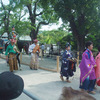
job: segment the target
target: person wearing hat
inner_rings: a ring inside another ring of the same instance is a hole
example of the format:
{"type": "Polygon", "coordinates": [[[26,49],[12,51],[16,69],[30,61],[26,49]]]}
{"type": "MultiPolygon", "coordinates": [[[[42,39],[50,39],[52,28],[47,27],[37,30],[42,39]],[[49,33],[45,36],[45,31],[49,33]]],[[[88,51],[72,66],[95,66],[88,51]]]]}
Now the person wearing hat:
{"type": "Polygon", "coordinates": [[[13,70],[18,70],[17,60],[16,55],[17,51],[15,50],[17,49],[15,45],[16,40],[14,39],[10,39],[11,43],[8,45],[5,53],[6,57],[7,58],[5,59],[9,61],[10,71],[13,72],[13,70]],[[9,57],[8,58],[8,56],[9,56],[9,57]]]}
{"type": "Polygon", "coordinates": [[[96,79],[96,83],[99,87],[100,85],[100,45],[98,48],[98,53],[95,59],[97,67],[96,65],[95,69],[96,79]]]}
{"type": "Polygon", "coordinates": [[[19,76],[12,73],[8,71],[1,73],[0,76],[0,100],[11,100],[16,98],[22,94],[24,87],[24,83],[23,79],[19,76]]]}
{"type": "Polygon", "coordinates": [[[13,27],[12,25],[12,32],[10,32],[9,37],[11,39],[15,39],[16,41],[17,35],[15,29],[14,25],[13,27]]]}
{"type": "Polygon", "coordinates": [[[33,44],[29,46],[29,51],[31,54],[30,68],[30,69],[34,69],[37,70],[39,66],[38,54],[40,53],[40,47],[37,43],[38,41],[39,40],[35,39],[33,44]]]}
{"type": "Polygon", "coordinates": [[[66,81],[69,83],[71,83],[71,80],[70,82],[69,77],[73,76],[73,74],[74,76],[73,71],[76,71],[75,62],[76,61],[72,60],[72,54],[70,52],[70,45],[68,42],[66,45],[66,49],[62,56],[62,63],[61,67],[60,76],[61,80],[64,81],[63,75],[64,76],[66,77],[66,81]]]}

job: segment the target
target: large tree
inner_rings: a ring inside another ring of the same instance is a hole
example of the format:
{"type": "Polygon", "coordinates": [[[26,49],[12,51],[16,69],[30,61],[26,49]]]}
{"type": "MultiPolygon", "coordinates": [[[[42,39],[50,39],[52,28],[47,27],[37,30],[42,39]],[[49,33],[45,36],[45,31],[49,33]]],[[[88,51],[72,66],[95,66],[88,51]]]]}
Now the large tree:
{"type": "MultiPolygon", "coordinates": [[[[4,5],[2,0],[1,0],[1,4],[0,11],[1,9],[0,18],[0,25],[2,28],[1,32],[4,32],[2,33],[7,32],[9,34],[10,33],[9,30],[10,19],[9,21],[11,12],[12,11],[11,6],[11,5],[4,5]]],[[[9,3],[11,4],[11,2],[9,3]]]]}
{"type": "Polygon", "coordinates": [[[97,0],[58,0],[57,4],[55,6],[55,10],[58,14],[63,20],[63,22],[67,22],[67,20],[70,24],[71,29],[74,37],[76,38],[77,42],[77,49],[79,50],[83,50],[85,46],[85,36],[90,33],[95,31],[97,29],[96,27],[98,24],[99,18],[98,13],[99,15],[98,10],[98,8],[100,4],[100,2],[97,0]]]}
{"type": "Polygon", "coordinates": [[[100,13],[99,8],[100,10],[100,1],[98,0],[53,0],[55,1],[51,0],[48,0],[46,1],[50,2],[55,9],[55,10],[59,17],[61,17],[63,21],[63,23],[66,23],[67,24],[68,22],[71,29],[69,30],[71,30],[74,37],[76,38],[77,42],[77,49],[79,50],[83,50],[85,46],[85,38],[88,34],[97,32],[98,30],[100,20],[99,19],[100,14],[98,13],[100,13]]]}
{"type": "Polygon", "coordinates": [[[31,26],[31,29],[30,36],[33,42],[33,39],[37,38],[38,33],[41,26],[42,25],[48,25],[50,23],[56,22],[57,17],[56,16],[54,13],[53,7],[52,9],[49,5],[45,10],[41,5],[42,4],[41,0],[27,0],[29,1],[25,0],[17,0],[19,1],[19,5],[21,5],[27,8],[29,13],[29,18],[31,26]]]}

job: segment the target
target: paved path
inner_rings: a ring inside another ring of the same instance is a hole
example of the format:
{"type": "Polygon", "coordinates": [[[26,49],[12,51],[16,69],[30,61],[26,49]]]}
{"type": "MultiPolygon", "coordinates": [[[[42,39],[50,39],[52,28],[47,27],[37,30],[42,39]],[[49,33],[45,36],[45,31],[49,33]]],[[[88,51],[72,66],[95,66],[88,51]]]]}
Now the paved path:
{"type": "MultiPolygon", "coordinates": [[[[57,60],[56,56],[52,57],[45,57],[41,59],[41,57],[39,57],[39,66],[45,68],[52,69],[56,69],[57,67],[57,60]]],[[[28,64],[30,63],[31,57],[30,55],[22,55],[22,62],[28,64]]],[[[59,64],[61,67],[61,62],[59,60],[59,64]]]]}
{"type": "MultiPolygon", "coordinates": [[[[62,82],[59,77],[59,73],[56,73],[42,70],[38,69],[40,70],[30,70],[28,66],[22,65],[22,69],[24,70],[20,71],[15,71],[14,73],[22,77],[24,81],[24,86],[25,84],[24,89],[26,89],[28,91],[32,94],[36,95],[40,98],[42,99],[40,100],[57,100],[59,96],[61,93],[62,89],[64,86],[68,87],[70,86],[75,89],[80,89],[78,88],[79,86],[79,70],[77,67],[77,72],[75,74],[73,78],[71,78],[72,83],[70,83],[62,82]]],[[[0,60],[0,73],[5,71],[9,71],[9,67],[6,64],[5,60],[1,59],[0,60]]],[[[23,93],[16,99],[14,100],[32,100],[24,94],[23,93]]],[[[100,89],[98,86],[98,90],[95,91],[98,92],[94,95],[93,96],[97,99],[95,100],[99,100],[100,96],[100,89]]]]}

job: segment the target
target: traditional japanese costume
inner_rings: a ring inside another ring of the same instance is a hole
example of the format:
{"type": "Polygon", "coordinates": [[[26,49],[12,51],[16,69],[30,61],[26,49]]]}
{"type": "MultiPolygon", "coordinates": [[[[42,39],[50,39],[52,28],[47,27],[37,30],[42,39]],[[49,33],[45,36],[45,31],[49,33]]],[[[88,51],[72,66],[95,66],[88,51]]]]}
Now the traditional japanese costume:
{"type": "MultiPolygon", "coordinates": [[[[39,62],[38,55],[40,52],[40,46],[34,43],[33,44],[29,46],[29,51],[31,54],[30,68],[31,69],[38,69],[39,67],[39,62]]],[[[38,42],[38,40],[36,39],[33,41],[38,42]]]]}
{"type": "Polygon", "coordinates": [[[81,82],[85,82],[83,81],[89,76],[90,81],[91,80],[96,79],[94,67],[96,64],[94,59],[93,56],[92,52],[88,49],[83,53],[82,58],[82,60],[79,67],[80,67],[81,74],[80,79],[81,82]]]}
{"type": "Polygon", "coordinates": [[[100,51],[99,53],[96,57],[95,59],[97,67],[96,65],[95,69],[96,77],[96,81],[97,85],[99,85],[100,87],[100,51]]]}
{"type": "Polygon", "coordinates": [[[68,76],[73,76],[75,74],[73,72],[77,71],[76,70],[75,63],[69,60],[70,59],[72,59],[72,56],[70,52],[66,50],[63,54],[62,59],[61,72],[60,71],[61,76],[70,77],[68,76]]]}
{"type": "Polygon", "coordinates": [[[83,89],[91,91],[93,91],[95,85],[95,81],[96,79],[94,66],[96,65],[95,60],[94,60],[92,52],[88,49],[83,53],[82,58],[82,60],[79,66],[81,74],[80,72],[81,76],[80,74],[80,88],[83,89]]]}
{"type": "Polygon", "coordinates": [[[12,31],[11,33],[10,31],[9,38],[12,39],[14,38],[15,40],[17,37],[16,31],[12,31]]]}

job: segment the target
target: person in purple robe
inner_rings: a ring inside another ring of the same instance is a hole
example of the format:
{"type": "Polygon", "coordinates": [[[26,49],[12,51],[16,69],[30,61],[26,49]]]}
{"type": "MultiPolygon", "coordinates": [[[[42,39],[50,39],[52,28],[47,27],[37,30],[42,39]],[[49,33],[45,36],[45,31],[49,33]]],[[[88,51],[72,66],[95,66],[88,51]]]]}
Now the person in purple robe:
{"type": "Polygon", "coordinates": [[[88,93],[95,94],[94,88],[95,86],[96,78],[95,71],[94,67],[96,67],[96,64],[91,50],[93,49],[93,43],[90,41],[89,40],[86,44],[86,48],[87,48],[82,55],[82,59],[80,65],[79,64],[80,72],[80,88],[83,92],[84,90],[88,92],[88,93]]]}

